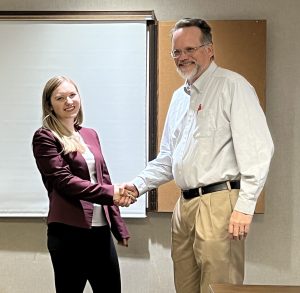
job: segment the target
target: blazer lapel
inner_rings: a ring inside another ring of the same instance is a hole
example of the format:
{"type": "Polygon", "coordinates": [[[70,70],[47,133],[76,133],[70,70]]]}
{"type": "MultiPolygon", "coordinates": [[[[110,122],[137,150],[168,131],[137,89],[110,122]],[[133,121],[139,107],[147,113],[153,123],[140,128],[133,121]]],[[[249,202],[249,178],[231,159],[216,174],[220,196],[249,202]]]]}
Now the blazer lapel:
{"type": "Polygon", "coordinates": [[[80,127],[79,132],[85,143],[94,156],[95,160],[96,169],[97,181],[102,184],[102,176],[101,178],[102,170],[102,164],[103,158],[100,147],[100,144],[93,130],[92,130],[85,128],[81,128],[80,127]]]}

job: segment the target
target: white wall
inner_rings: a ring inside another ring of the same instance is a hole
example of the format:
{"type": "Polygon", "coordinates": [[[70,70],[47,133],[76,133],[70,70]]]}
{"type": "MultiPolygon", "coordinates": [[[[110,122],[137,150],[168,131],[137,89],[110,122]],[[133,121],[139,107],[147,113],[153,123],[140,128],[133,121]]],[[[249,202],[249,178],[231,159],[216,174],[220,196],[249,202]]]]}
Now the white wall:
{"type": "MultiPolygon", "coordinates": [[[[297,130],[300,120],[300,71],[298,55],[300,51],[300,20],[298,12],[300,11],[300,1],[296,0],[192,0],[186,1],[172,0],[128,0],[76,1],[58,0],[54,1],[14,0],[1,0],[0,10],[154,10],[158,20],[176,20],[182,17],[190,17],[195,16],[213,20],[230,19],[267,19],[267,117],[275,145],[275,154],[266,188],[266,211],[264,215],[256,215],[247,244],[246,283],[255,284],[277,284],[300,285],[300,231],[299,227],[300,217],[300,197],[298,193],[297,184],[300,177],[300,134],[297,130]]],[[[0,293],[26,293],[53,292],[52,274],[45,243],[45,225],[39,220],[1,219],[0,224],[0,293]]],[[[129,249],[118,248],[121,265],[124,293],[142,292],[147,293],[164,293],[174,292],[172,278],[172,265],[170,259],[170,214],[150,214],[146,220],[126,220],[132,235],[129,249]]]]}

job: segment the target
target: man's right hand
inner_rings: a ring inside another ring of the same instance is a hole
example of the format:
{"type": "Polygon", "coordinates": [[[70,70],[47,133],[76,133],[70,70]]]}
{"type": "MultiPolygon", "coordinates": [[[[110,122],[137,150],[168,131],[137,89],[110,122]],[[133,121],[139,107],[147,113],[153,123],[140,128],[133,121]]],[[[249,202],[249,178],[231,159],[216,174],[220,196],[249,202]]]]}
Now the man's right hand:
{"type": "Polygon", "coordinates": [[[139,193],[137,189],[133,184],[129,182],[130,183],[125,183],[121,184],[120,193],[121,196],[119,200],[115,204],[119,205],[120,206],[125,206],[127,207],[135,202],[136,202],[137,198],[139,195],[139,193]]]}
{"type": "Polygon", "coordinates": [[[126,184],[117,184],[115,185],[114,186],[114,193],[113,200],[115,205],[123,207],[128,207],[128,206],[136,201],[136,197],[134,193],[129,189],[131,188],[126,189],[126,184]]]}
{"type": "Polygon", "coordinates": [[[135,198],[139,197],[139,193],[135,185],[134,184],[129,182],[130,183],[124,183],[125,189],[131,192],[131,193],[135,198]]]}

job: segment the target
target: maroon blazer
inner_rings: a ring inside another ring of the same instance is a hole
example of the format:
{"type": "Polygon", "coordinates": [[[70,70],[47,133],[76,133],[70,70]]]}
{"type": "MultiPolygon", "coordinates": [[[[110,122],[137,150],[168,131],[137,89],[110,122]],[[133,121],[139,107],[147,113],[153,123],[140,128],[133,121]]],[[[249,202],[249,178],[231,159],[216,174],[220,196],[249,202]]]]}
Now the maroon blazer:
{"type": "Polygon", "coordinates": [[[119,208],[113,204],[113,200],[114,188],[111,182],[107,167],[103,157],[99,140],[97,133],[92,129],[79,127],[78,130],[84,141],[95,157],[97,181],[96,184],[91,183],[88,167],[85,160],[80,152],[72,152],[65,155],[62,150],[62,146],[59,141],[50,130],[42,127],[35,132],[32,143],[33,147],[33,153],[44,184],[48,192],[49,202],[49,211],[47,221],[48,223],[57,222],[84,228],[91,228],[93,209],[93,203],[102,204],[103,206],[106,218],[116,239],[121,240],[124,238],[129,238],[129,234],[123,219],[121,218],[119,208]]]}

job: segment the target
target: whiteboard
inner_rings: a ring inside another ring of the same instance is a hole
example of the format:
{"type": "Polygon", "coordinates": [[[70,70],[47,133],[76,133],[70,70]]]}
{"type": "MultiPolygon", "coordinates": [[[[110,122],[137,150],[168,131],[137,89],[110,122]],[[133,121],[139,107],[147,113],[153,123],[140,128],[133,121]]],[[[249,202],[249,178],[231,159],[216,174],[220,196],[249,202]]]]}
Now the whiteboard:
{"type": "MultiPolygon", "coordinates": [[[[0,121],[2,128],[0,144],[0,217],[45,217],[48,211],[48,198],[33,157],[31,143],[33,134],[41,125],[41,98],[44,85],[53,75],[65,75],[73,79],[78,86],[83,105],[84,119],[83,126],[93,128],[98,132],[104,155],[113,183],[128,182],[146,166],[148,149],[148,119],[147,26],[145,21],[93,22],[34,21],[0,21],[0,37],[1,41],[0,52],[0,121]]],[[[136,203],[128,208],[121,208],[122,217],[146,217],[146,197],[142,196],[136,203]]]]}

